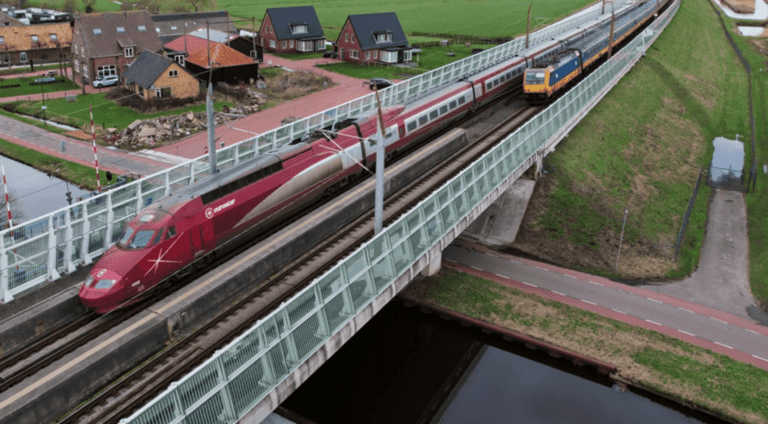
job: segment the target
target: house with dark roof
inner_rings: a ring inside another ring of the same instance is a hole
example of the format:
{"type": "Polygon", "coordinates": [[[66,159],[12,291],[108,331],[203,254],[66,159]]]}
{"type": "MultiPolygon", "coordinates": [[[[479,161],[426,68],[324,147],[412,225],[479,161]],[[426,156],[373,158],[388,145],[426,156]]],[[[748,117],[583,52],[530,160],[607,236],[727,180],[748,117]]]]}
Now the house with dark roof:
{"type": "Polygon", "coordinates": [[[145,100],[196,97],[199,93],[199,81],[183,67],[171,59],[167,57],[145,49],[123,74],[124,86],[145,100]]]}
{"type": "Polygon", "coordinates": [[[205,38],[207,31],[205,35],[198,33],[192,33],[168,43],[164,47],[168,56],[172,57],[174,61],[184,66],[194,75],[205,81],[210,77],[212,82],[224,82],[237,85],[240,81],[247,82],[258,77],[258,63],[252,58],[243,54],[226,44],[231,38],[223,38],[211,32],[209,39],[205,38]]]}
{"type": "Polygon", "coordinates": [[[152,15],[152,20],[155,25],[155,30],[160,38],[162,45],[168,43],[190,32],[201,28],[205,29],[209,25],[210,29],[225,33],[237,32],[226,9],[216,11],[161,14],[152,15]]]}
{"type": "Polygon", "coordinates": [[[324,51],[326,39],[313,6],[301,6],[297,7],[273,8],[267,9],[258,34],[259,43],[267,52],[307,52],[324,51]]]}
{"type": "Polygon", "coordinates": [[[337,54],[339,59],[357,63],[377,63],[392,64],[408,62],[412,61],[412,52],[396,14],[392,12],[384,13],[353,15],[349,15],[334,46],[334,50],[337,54]]]}
{"type": "Polygon", "coordinates": [[[73,62],[75,73],[75,81],[79,83],[83,81],[88,82],[102,75],[121,75],[136,58],[139,52],[146,50],[157,52],[162,52],[162,45],[156,31],[150,14],[146,10],[125,12],[80,14],[76,15],[74,24],[72,44],[73,62]]]}

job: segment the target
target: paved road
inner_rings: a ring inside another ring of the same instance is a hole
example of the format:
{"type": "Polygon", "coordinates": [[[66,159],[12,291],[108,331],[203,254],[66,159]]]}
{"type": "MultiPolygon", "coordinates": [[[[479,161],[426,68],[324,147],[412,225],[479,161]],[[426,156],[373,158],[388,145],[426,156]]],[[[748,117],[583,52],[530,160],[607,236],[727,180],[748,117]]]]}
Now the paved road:
{"type": "Polygon", "coordinates": [[[545,264],[488,251],[469,250],[453,244],[443,252],[443,259],[463,271],[468,272],[528,291],[533,292],[617,319],[667,334],[673,337],[690,342],[768,370],[768,328],[746,319],[721,311],[641,288],[631,287],[602,278],[545,264]]]}

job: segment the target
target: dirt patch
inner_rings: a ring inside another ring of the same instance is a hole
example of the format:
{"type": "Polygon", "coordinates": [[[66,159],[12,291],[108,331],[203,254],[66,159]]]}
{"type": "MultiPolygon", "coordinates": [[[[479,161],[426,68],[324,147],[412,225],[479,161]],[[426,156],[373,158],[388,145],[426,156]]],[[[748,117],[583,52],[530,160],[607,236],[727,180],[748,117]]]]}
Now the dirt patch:
{"type": "Polygon", "coordinates": [[[723,4],[727,5],[730,9],[731,8],[735,13],[750,14],[754,13],[755,9],[755,0],[722,0],[723,4]]]}
{"type": "Polygon", "coordinates": [[[265,89],[257,90],[255,86],[251,88],[255,91],[266,94],[266,100],[281,101],[286,101],[298,98],[316,92],[333,85],[330,78],[309,72],[298,71],[296,72],[283,72],[276,76],[266,78],[267,85],[265,89]]]}

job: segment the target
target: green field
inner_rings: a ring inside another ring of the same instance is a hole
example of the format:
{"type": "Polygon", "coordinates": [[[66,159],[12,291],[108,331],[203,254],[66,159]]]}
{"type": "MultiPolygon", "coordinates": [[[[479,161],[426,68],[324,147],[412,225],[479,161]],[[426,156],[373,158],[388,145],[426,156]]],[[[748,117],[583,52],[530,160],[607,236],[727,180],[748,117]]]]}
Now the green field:
{"type": "Polygon", "coordinates": [[[733,137],[749,133],[746,75],[724,35],[713,9],[704,1],[684,0],[677,14],[647,53],[611,92],[600,102],[546,161],[549,174],[540,181],[515,246],[526,253],[546,257],[558,263],[621,278],[681,277],[695,270],[703,241],[710,189],[702,183],[677,264],[670,257],[699,169],[709,163],[713,149],[711,142],[717,136],[733,137]],[[625,208],[629,210],[618,275],[614,269],[625,208]]]}
{"type": "MultiPolygon", "coordinates": [[[[89,105],[93,105],[94,123],[99,127],[123,129],[137,119],[150,119],[158,116],[177,115],[191,111],[198,112],[205,112],[205,105],[201,104],[172,110],[147,114],[143,114],[133,109],[119,106],[106,98],[104,93],[77,95],[77,102],[68,103],[65,99],[46,100],[48,120],[49,119],[79,128],[90,124],[89,105]]],[[[19,113],[42,117],[41,102],[34,101],[14,103],[9,105],[14,107],[19,113]]],[[[231,102],[215,102],[214,106],[216,111],[221,111],[224,105],[231,105],[231,102]]]]}
{"type": "Polygon", "coordinates": [[[5,97],[9,97],[25,95],[29,95],[79,89],[80,87],[73,82],[67,79],[63,82],[53,83],[41,85],[29,85],[36,79],[42,76],[34,76],[32,77],[6,78],[0,78],[0,98],[5,97]],[[15,85],[20,83],[20,87],[16,87],[2,88],[2,87],[15,85]]]}

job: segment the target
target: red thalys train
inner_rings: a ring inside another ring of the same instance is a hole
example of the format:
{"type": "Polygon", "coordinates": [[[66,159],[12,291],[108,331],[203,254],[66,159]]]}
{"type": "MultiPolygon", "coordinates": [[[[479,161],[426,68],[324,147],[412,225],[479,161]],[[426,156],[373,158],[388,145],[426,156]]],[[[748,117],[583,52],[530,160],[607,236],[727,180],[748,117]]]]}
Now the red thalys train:
{"type": "MultiPolygon", "coordinates": [[[[375,143],[367,139],[377,133],[375,109],[368,115],[337,122],[325,134],[317,132],[274,151],[256,157],[183,188],[140,211],[128,225],[118,242],[107,250],[93,267],[78,294],[83,304],[99,313],[105,313],[134,302],[150,289],[174,276],[182,276],[209,262],[217,253],[239,245],[320,198],[335,191],[367,172],[362,168],[375,169],[375,143]]],[[[483,70],[404,106],[386,107],[384,111],[386,156],[394,156],[449,125],[477,107],[521,84],[525,69],[534,63],[561,50],[563,41],[580,39],[588,29],[584,28],[523,52],[518,56],[483,70]]]]}

